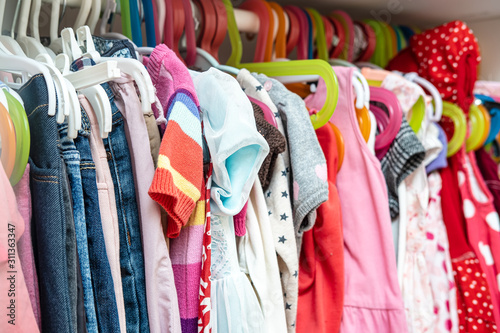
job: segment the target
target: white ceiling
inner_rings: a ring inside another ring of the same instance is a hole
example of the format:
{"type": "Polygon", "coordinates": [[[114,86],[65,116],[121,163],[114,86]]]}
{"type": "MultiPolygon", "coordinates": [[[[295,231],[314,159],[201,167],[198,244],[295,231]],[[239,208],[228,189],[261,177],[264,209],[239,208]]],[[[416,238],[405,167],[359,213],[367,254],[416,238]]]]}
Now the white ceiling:
{"type": "Polygon", "coordinates": [[[317,9],[322,13],[328,13],[333,10],[338,9],[342,9],[349,13],[353,18],[360,19],[370,18],[381,19],[391,24],[415,24],[423,28],[439,24],[458,19],[468,22],[473,22],[497,18],[500,20],[500,0],[382,0],[277,0],[281,5],[294,4],[302,7],[307,6],[317,9]]]}

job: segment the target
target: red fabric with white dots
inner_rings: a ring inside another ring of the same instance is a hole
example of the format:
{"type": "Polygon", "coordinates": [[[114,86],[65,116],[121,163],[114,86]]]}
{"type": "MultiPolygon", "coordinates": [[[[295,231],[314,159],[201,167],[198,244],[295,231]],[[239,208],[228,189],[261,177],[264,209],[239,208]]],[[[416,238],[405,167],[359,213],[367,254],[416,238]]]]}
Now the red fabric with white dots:
{"type": "Polygon", "coordinates": [[[459,323],[459,331],[468,333],[473,332],[496,332],[497,330],[493,315],[493,305],[492,305],[485,274],[481,272],[479,261],[471,251],[467,258],[456,259],[452,260],[453,272],[457,286],[457,296],[459,323]]]}
{"type": "Polygon", "coordinates": [[[497,280],[498,270],[498,266],[500,263],[500,236],[498,232],[500,228],[500,222],[496,211],[493,205],[492,198],[477,168],[474,152],[471,152],[466,155],[465,149],[462,149],[450,159],[450,163],[457,176],[461,199],[462,199],[462,209],[466,221],[468,241],[475,253],[488,284],[491,297],[491,301],[495,306],[493,313],[496,323],[500,322],[500,310],[499,312],[500,296],[497,280]]]}
{"type": "Polygon", "coordinates": [[[410,53],[406,50],[399,53],[389,64],[387,68],[391,70],[399,70],[405,72],[417,68],[417,72],[421,77],[425,78],[435,85],[445,101],[458,104],[466,113],[473,100],[473,88],[477,78],[477,69],[481,59],[477,40],[470,29],[462,21],[452,21],[436,28],[428,30],[411,38],[410,43],[410,53]]]}
{"type": "Polygon", "coordinates": [[[480,263],[471,246],[468,242],[466,222],[462,208],[456,164],[451,157],[449,160],[449,166],[440,171],[442,181],[441,202],[444,222],[446,226],[449,240],[450,255],[452,259],[453,272],[457,289],[457,301],[460,332],[496,332],[496,326],[494,326],[493,308],[490,294],[485,274],[483,273],[480,263]]]}

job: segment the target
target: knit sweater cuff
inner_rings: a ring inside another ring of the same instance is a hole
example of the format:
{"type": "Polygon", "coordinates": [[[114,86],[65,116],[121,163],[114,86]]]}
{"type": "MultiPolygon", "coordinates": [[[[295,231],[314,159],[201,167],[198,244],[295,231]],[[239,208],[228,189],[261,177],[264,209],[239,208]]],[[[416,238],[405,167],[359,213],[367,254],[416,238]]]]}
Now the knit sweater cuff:
{"type": "Polygon", "coordinates": [[[189,218],[195,207],[195,202],[176,187],[171,174],[167,169],[157,168],[152,184],[149,190],[149,194],[151,198],[162,206],[168,214],[170,218],[167,225],[167,236],[170,238],[177,238],[182,227],[187,224],[189,218]]]}
{"type": "Polygon", "coordinates": [[[155,85],[158,80],[158,75],[159,75],[163,60],[168,54],[169,52],[173,52],[164,44],[160,44],[155,47],[149,58],[148,65],[148,72],[150,73],[153,85],[155,85]]]}

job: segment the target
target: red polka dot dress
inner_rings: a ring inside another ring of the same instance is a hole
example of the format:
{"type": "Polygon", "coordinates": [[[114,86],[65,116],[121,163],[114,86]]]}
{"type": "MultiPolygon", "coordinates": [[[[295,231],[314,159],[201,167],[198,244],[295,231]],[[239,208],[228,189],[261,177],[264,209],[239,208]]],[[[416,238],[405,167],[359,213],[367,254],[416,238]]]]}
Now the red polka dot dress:
{"type": "Polygon", "coordinates": [[[460,155],[456,155],[449,159],[449,166],[441,170],[442,184],[442,212],[448,235],[450,253],[455,281],[457,288],[457,300],[460,332],[497,332],[493,311],[493,306],[486,275],[483,271],[473,248],[469,243],[467,235],[467,223],[462,209],[463,205],[460,195],[460,190],[458,176],[458,166],[460,166],[460,155]]]}
{"type": "Polygon", "coordinates": [[[405,72],[415,71],[422,77],[430,81],[438,90],[444,100],[456,104],[467,112],[473,100],[473,90],[477,77],[477,67],[481,59],[477,40],[472,31],[462,21],[453,21],[413,36],[410,41],[410,47],[399,54],[386,67],[391,70],[397,70],[405,72]]]}
{"type": "Polygon", "coordinates": [[[466,154],[462,148],[453,159],[457,162],[457,177],[463,205],[464,216],[466,220],[468,241],[475,253],[487,280],[492,301],[494,307],[493,312],[496,323],[500,322],[500,314],[499,310],[500,295],[498,287],[497,278],[499,272],[500,256],[500,223],[498,215],[494,207],[492,197],[487,188],[477,167],[475,156],[473,152],[466,154]]]}

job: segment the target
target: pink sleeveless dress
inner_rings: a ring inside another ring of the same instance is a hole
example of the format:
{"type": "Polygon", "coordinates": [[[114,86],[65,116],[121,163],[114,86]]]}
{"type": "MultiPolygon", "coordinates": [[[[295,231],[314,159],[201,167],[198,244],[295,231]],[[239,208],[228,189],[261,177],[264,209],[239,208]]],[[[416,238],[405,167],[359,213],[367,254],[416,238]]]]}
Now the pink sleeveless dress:
{"type": "MultiPolygon", "coordinates": [[[[340,96],[335,112],[330,120],[340,129],[345,141],[345,154],[343,164],[337,178],[337,186],[341,204],[344,244],[345,287],[344,306],[340,332],[345,333],[391,333],[407,333],[407,327],[401,291],[397,279],[396,258],[391,228],[387,189],[379,161],[370,151],[360,132],[354,109],[354,96],[352,90],[352,68],[334,67],[338,80],[340,96]]],[[[324,83],[320,80],[316,93],[306,100],[307,106],[321,109],[327,92],[324,83]]]]}

